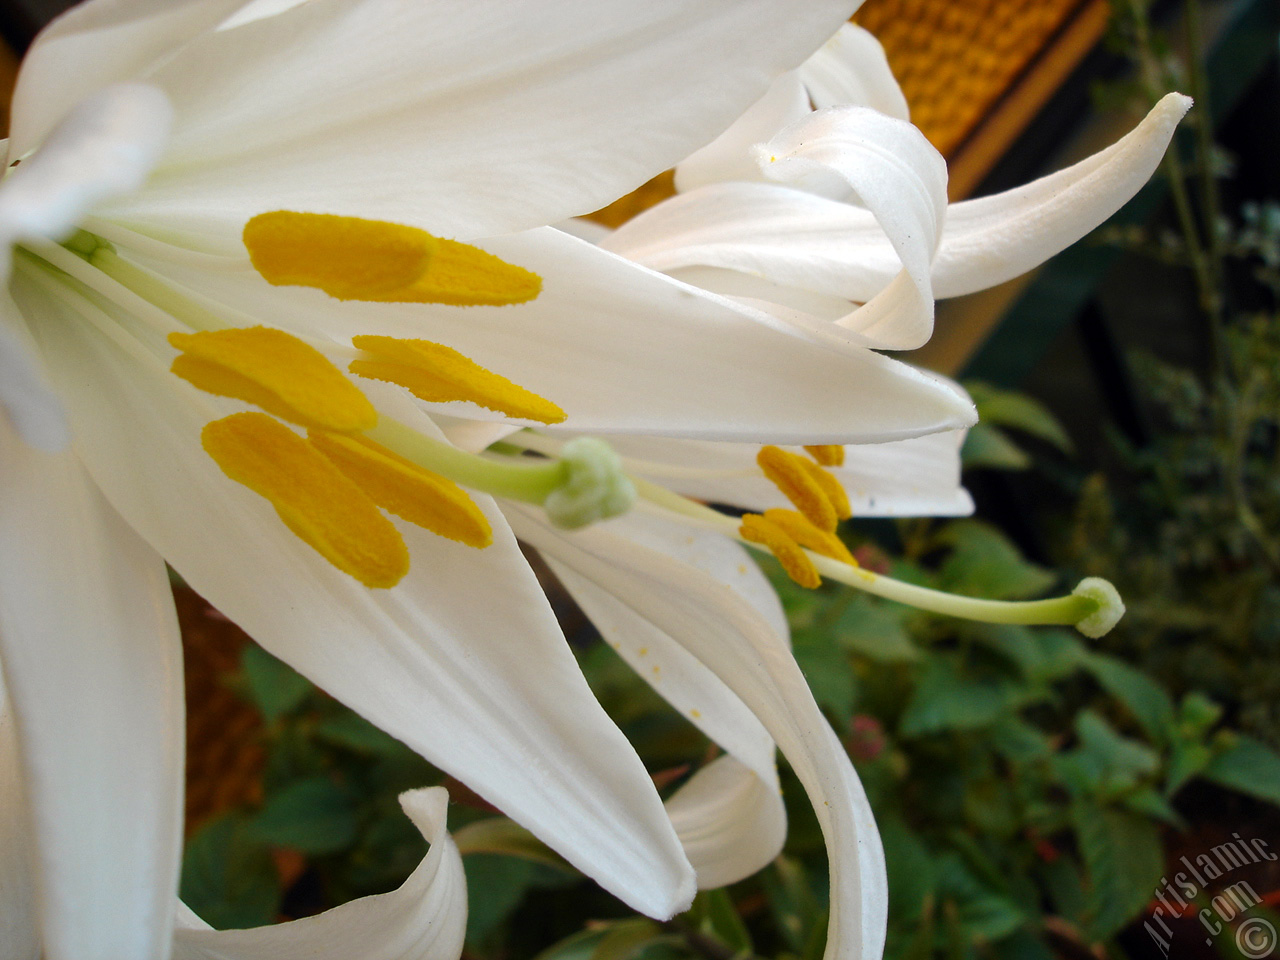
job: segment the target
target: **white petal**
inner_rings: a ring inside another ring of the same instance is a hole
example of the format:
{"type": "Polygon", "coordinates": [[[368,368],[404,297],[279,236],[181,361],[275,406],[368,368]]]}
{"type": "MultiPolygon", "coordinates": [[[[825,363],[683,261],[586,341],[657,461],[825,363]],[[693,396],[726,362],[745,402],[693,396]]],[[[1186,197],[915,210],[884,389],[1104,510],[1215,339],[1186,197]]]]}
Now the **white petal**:
{"type": "Polygon", "coordinates": [[[0,185],[0,243],[7,247],[11,242],[34,237],[64,239],[88,211],[105,199],[140,188],[158,158],[168,134],[171,114],[167,100],[160,90],[142,83],[114,84],[80,102],[52,131],[37,153],[23,161],[0,185]]]}
{"type": "Polygon", "coordinates": [[[160,557],[135,535],[97,492],[72,454],[49,455],[30,450],[9,434],[0,439],[0,531],[0,652],[18,726],[27,794],[33,816],[44,956],[52,960],[143,960],[167,957],[180,849],[184,747],[181,648],[167,575],[160,557]]]}
{"type": "MultiPolygon", "coordinates": [[[[531,545],[549,544],[548,564],[605,639],[635,671],[684,716],[729,753],[699,772],[667,801],[667,811],[697,876],[699,888],[712,888],[736,882],[760,870],[779,854],[786,836],[786,814],[777,780],[774,741],[743,702],[711,671],[682,647],[680,642],[578,572],[553,558],[558,536],[539,511],[509,507],[508,514],[523,540],[531,545]]],[[[753,607],[782,638],[790,635],[780,602],[766,578],[738,544],[718,534],[694,530],[658,517],[636,512],[607,523],[609,531],[686,562],[718,580],[753,607]]]]}
{"type": "Polygon", "coordinates": [[[1172,92],[1164,97],[1135,129],[1115,144],[1072,166],[1001,194],[953,204],[947,214],[947,225],[934,267],[935,283],[938,297],[958,296],[996,285],[1028,271],[1086,235],[1112,215],[1146,183],[1159,164],[1179,121],[1191,106],[1192,99],[1172,92]]]}
{"type": "Polygon", "coordinates": [[[910,119],[907,101],[890,68],[882,46],[870,32],[852,23],[843,25],[836,34],[801,66],[799,74],[817,108],[845,105],[866,106],[892,117],[906,121],[910,119]]]}
{"type": "Polygon", "coordinates": [[[781,285],[863,303],[875,296],[901,267],[892,246],[868,210],[776,184],[727,183],[712,185],[663,201],[624,224],[600,243],[602,247],[657,271],[670,272],[691,268],[721,268],[781,285]]]}
{"type": "MultiPolygon", "coordinates": [[[[123,353],[85,320],[94,309],[84,304],[75,311],[46,302],[38,290],[24,289],[23,306],[50,318],[38,328],[65,396],[83,458],[109,499],[194,588],[274,654],[522,822],[591,877],[640,910],[665,917],[685,906],[693,893],[693,877],[642,763],[593,697],[527,564],[491,500],[476,496],[494,528],[494,545],[478,551],[403,525],[414,565],[395,589],[371,591],[330,565],[286,529],[267,502],[224,476],[199,446],[203,424],[234,409],[179,382],[156,357],[149,365],[123,353]]],[[[407,420],[417,410],[395,391],[404,408],[390,413],[407,420]]],[[[419,429],[435,428],[419,413],[419,429]]]]}
{"type": "Polygon", "coordinates": [[[675,171],[675,186],[678,191],[685,192],[708,183],[737,180],[762,181],[764,177],[752,152],[752,147],[769,139],[789,124],[807,115],[811,110],[807,94],[796,72],[791,71],[778,78],[763,97],[753,105],[720,136],[678,164],[675,171]]]}
{"type": "Polygon", "coordinates": [[[902,271],[881,293],[838,323],[890,349],[912,349],[926,342],[932,330],[933,306],[931,266],[947,209],[945,161],[914,126],[864,107],[834,107],[821,110],[787,128],[760,149],[761,167],[770,178],[806,189],[823,189],[836,178],[853,191],[855,200],[874,214],[902,263],[902,271]]]}
{"type": "Polygon", "coordinates": [[[557,531],[539,535],[539,549],[588,579],[677,640],[725,682],[763,722],[805,786],[826,839],[831,867],[831,918],[825,957],[830,958],[878,957],[883,946],[887,913],[887,893],[883,851],[867,799],[846,753],[822,715],[786,643],[754,608],[721,582],[694,567],[646,548],[599,525],[576,533],[557,531]]]}
{"type": "MultiPolygon", "coordinates": [[[[542,275],[545,289],[536,301],[516,306],[462,308],[430,305],[341,302],[306,288],[271,287],[259,278],[167,265],[168,275],[206,296],[261,321],[347,344],[357,332],[424,338],[448,344],[486,367],[559,404],[570,416],[564,428],[597,433],[655,433],[710,438],[804,443],[896,439],[969,424],[973,407],[929,376],[853,344],[819,342],[789,324],[675,282],[554,229],[546,228],[483,242],[484,248],[542,275]]],[[[438,412],[494,420],[499,414],[455,404],[432,406],[438,412]]]]}
{"type": "MultiPolygon", "coordinates": [[[[634,218],[602,242],[602,246],[652,268],[689,277],[691,268],[713,268],[766,278],[778,286],[797,290],[758,290],[755,295],[785,302],[819,316],[835,317],[833,306],[800,299],[796,293],[811,292],[865,303],[887,287],[901,268],[897,254],[870,212],[795,190],[746,183],[715,185],[669,199],[634,218]]],[[[1132,197],[1154,171],[1189,100],[1170,93],[1135,130],[1114,145],[1071,167],[1006,193],[950,205],[932,271],[935,297],[953,297],[981,290],[1031,270],[1096,227],[1132,197]]],[[[727,290],[727,282],[702,275],[699,280],[727,290]]]]}
{"type": "Polygon", "coordinates": [[[156,63],[178,54],[185,40],[223,20],[232,11],[245,4],[247,0],[93,0],[79,4],[54,20],[38,35],[23,59],[12,102],[10,160],[22,157],[41,144],[55,124],[59,123],[78,103],[112,84],[139,78],[156,63]]]}
{"type": "Polygon", "coordinates": [[[734,883],[759,871],[781,853],[786,837],[786,812],[775,776],[766,781],[731,755],[724,755],[702,768],[667,801],[666,808],[687,855],[696,870],[700,889],[710,889],[734,883]]]}
{"type": "Polygon", "coordinates": [[[400,0],[312,0],[272,17],[199,37],[173,62],[148,76],[172,96],[179,117],[167,168],[124,217],[196,232],[218,228],[231,238],[255,212],[287,208],[411,222],[446,236],[468,239],[549,224],[602,206],[672,165],[724,129],[784,71],[800,64],[857,6],[852,0],[813,0],[800,12],[768,0],[650,0],[548,0],[495,7],[458,0],[411,4],[400,0]]]}
{"type": "MultiPolygon", "coordinates": [[[[552,558],[548,563],[606,640],[659,694],[714,741],[752,770],[765,782],[774,781],[774,742],[749,708],[712,673],[676,640],[585,577],[552,558]]],[[[752,606],[780,637],[789,638],[789,629],[776,593],[744,549],[730,539],[636,511],[605,525],[614,534],[682,561],[715,578],[752,606]]],[[[519,537],[537,548],[542,543],[537,527],[548,525],[540,511],[506,512],[515,518],[519,537]]],[[[556,542],[553,529],[541,535],[556,542]]]]}
{"type": "MultiPolygon", "coordinates": [[[[972,500],[961,485],[959,453],[965,431],[950,431],[890,443],[846,445],[844,466],[830,468],[848,494],[855,517],[907,517],[968,515],[973,509],[972,500]]],[[[760,445],[636,437],[617,437],[611,441],[632,471],[690,497],[755,511],[790,506],[778,489],[762,475],[754,462],[760,445]]]]}
{"type": "Polygon", "coordinates": [[[71,439],[64,411],[56,395],[48,385],[27,331],[6,289],[0,295],[0,408],[8,422],[27,444],[45,452],[53,453],[65,448],[71,439]]]}
{"type": "Polygon", "coordinates": [[[24,794],[18,737],[13,713],[9,706],[4,678],[0,672],[0,926],[5,960],[38,960],[40,953],[35,896],[33,852],[31,845],[29,812],[24,794]]]}
{"type": "Polygon", "coordinates": [[[438,787],[402,793],[400,805],[431,844],[427,856],[396,891],[354,900],[317,915],[280,924],[241,930],[214,931],[195,924],[188,913],[186,924],[175,933],[174,960],[353,960],[457,960],[461,953],[465,935],[467,905],[466,886],[461,857],[446,829],[447,791],[438,787]]]}

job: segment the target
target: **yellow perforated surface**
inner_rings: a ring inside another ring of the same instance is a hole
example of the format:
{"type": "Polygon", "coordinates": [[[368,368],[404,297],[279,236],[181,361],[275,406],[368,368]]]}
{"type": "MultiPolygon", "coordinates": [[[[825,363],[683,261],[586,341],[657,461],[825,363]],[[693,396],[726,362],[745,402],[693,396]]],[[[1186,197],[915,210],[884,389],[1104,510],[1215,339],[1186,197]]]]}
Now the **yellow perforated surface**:
{"type": "Polygon", "coordinates": [[[891,65],[911,106],[913,120],[944,155],[951,156],[1031,63],[1050,44],[1064,24],[1084,5],[1082,0],[867,0],[853,19],[874,33],[884,46],[891,65]]]}

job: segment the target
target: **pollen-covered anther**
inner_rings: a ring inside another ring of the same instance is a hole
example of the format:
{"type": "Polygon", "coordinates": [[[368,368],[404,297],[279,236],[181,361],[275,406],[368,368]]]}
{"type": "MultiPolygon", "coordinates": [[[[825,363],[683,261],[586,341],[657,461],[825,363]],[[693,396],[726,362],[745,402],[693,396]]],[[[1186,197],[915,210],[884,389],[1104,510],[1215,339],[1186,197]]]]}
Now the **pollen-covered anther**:
{"type": "Polygon", "coordinates": [[[836,467],[843,466],[845,459],[845,446],[838,445],[805,445],[804,449],[810,454],[819,465],[826,467],[836,467]]]}
{"type": "Polygon", "coordinates": [[[260,214],[246,223],[242,236],[254,267],[270,284],[312,286],[338,299],[377,302],[422,302],[464,306],[482,305],[499,306],[526,302],[539,296],[541,277],[474,246],[436,236],[418,228],[385,221],[283,210],[260,214]]]}
{"type": "Polygon", "coordinates": [[[311,443],[380,507],[438,535],[475,548],[483,548],[492,544],[492,530],[487,518],[467,493],[450,480],[415,464],[380,445],[364,438],[316,431],[309,433],[311,443]]]}
{"type": "Polygon", "coordinates": [[[308,427],[343,432],[356,432],[370,429],[377,423],[377,414],[372,404],[350,380],[319,351],[286,332],[263,326],[191,333],[170,333],[168,341],[182,352],[172,363],[171,371],[205,392],[245,401],[289,421],[308,427]]]}
{"type": "Polygon", "coordinates": [[[783,450],[776,446],[769,445],[762,448],[757,455],[757,463],[767,478],[819,529],[834,531],[839,521],[839,516],[827,493],[823,482],[815,477],[814,472],[822,469],[806,458],[783,450]]]}
{"type": "Polygon", "coordinates": [[[774,508],[764,510],[763,517],[781,529],[801,546],[821,555],[855,567],[860,566],[845,544],[833,533],[817,528],[802,514],[796,511],[774,508]]]}
{"type": "Polygon", "coordinates": [[[739,534],[745,540],[765,546],[778,560],[789,577],[801,586],[812,589],[819,587],[822,581],[812,561],[797,542],[781,527],[764,516],[757,514],[745,514],[741,519],[739,534]]]}
{"type": "Polygon", "coordinates": [[[287,527],[339,569],[371,588],[390,588],[400,581],[409,569],[409,553],[401,535],[364,492],[306,440],[275,419],[261,413],[245,411],[207,424],[201,433],[202,446],[227,476],[269,500],[287,527]]]}
{"type": "Polygon", "coordinates": [[[418,398],[428,402],[468,401],[511,417],[551,424],[566,420],[566,413],[556,404],[481,366],[451,347],[425,340],[396,338],[387,336],[362,335],[352,338],[353,346],[365,352],[365,358],[353,361],[349,366],[350,372],[363,377],[395,383],[406,388],[418,398]]]}
{"type": "Polygon", "coordinates": [[[851,505],[847,493],[835,475],[820,465],[800,457],[799,459],[810,476],[820,488],[835,512],[838,519],[842,520],[849,519],[852,515],[851,505]]]}

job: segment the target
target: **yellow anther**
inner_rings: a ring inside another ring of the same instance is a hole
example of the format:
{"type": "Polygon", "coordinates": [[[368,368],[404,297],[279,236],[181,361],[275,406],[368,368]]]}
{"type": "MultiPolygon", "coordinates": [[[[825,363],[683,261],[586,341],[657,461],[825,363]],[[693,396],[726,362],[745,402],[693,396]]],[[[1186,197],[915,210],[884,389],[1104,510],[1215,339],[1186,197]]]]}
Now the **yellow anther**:
{"type": "Polygon", "coordinates": [[[810,476],[820,488],[834,510],[837,517],[842,520],[851,518],[852,513],[851,506],[846,492],[836,477],[818,464],[802,458],[798,458],[810,476]]]}
{"type": "Polygon", "coordinates": [[[289,334],[272,328],[262,326],[197,332],[192,334],[173,333],[168,336],[170,344],[184,352],[173,361],[171,371],[204,391],[249,402],[273,414],[307,427],[347,432],[369,430],[378,422],[375,408],[357,387],[319,351],[289,334]]]}
{"type": "Polygon", "coordinates": [[[338,299],[380,302],[422,302],[455,305],[508,305],[536,299],[541,290],[541,277],[472,245],[435,236],[418,228],[388,222],[322,214],[275,211],[253,217],[244,228],[243,239],[255,269],[272,285],[298,285],[315,287],[338,299]]]}
{"type": "Polygon", "coordinates": [[[845,448],[841,445],[805,445],[804,449],[811,455],[818,464],[827,467],[835,467],[842,466],[845,461],[845,448]]]}
{"type": "Polygon", "coordinates": [[[382,446],[364,438],[314,431],[309,436],[312,443],[379,506],[438,535],[478,549],[492,544],[492,531],[487,518],[466,492],[450,480],[414,464],[382,446]]]}
{"type": "Polygon", "coordinates": [[[420,399],[430,402],[468,401],[512,417],[556,424],[566,418],[564,411],[552,402],[486,369],[450,347],[424,340],[395,338],[386,336],[361,335],[353,338],[353,344],[368,355],[368,359],[352,361],[349,372],[368,378],[392,382],[406,388],[420,399]]]}
{"type": "Polygon", "coordinates": [[[814,477],[809,468],[821,469],[806,458],[783,450],[776,446],[769,445],[762,448],[757,455],[757,462],[767,478],[819,529],[834,531],[838,523],[838,514],[829,499],[821,482],[814,477]]]}
{"type": "Polygon", "coordinates": [[[796,511],[774,508],[765,510],[763,515],[766,520],[776,525],[800,545],[821,555],[857,567],[857,561],[842,541],[833,533],[818,529],[802,514],[796,511]]]}
{"type": "Polygon", "coordinates": [[[287,527],[334,565],[369,587],[388,588],[396,585],[409,569],[409,553],[400,533],[361,489],[304,439],[279,422],[261,412],[239,413],[207,424],[202,432],[202,445],[227,476],[269,500],[287,527]]]}
{"type": "Polygon", "coordinates": [[[389,294],[414,284],[428,269],[437,246],[437,239],[426,231],[402,225],[343,216],[282,211],[263,213],[246,222],[242,237],[255,269],[272,285],[297,285],[317,288],[340,300],[365,299],[389,294]]]}
{"type": "Polygon", "coordinates": [[[763,516],[756,514],[745,514],[741,519],[739,534],[747,541],[764,545],[778,559],[786,573],[798,584],[807,588],[818,588],[821,584],[821,579],[812,561],[796,541],[783,529],[763,516]]]}

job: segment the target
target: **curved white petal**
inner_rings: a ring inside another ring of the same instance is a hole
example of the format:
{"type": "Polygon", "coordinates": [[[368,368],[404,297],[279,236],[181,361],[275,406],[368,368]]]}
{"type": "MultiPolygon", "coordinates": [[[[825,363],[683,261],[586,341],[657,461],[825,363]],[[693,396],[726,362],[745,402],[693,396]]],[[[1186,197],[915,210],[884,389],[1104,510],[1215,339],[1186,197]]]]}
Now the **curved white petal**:
{"type": "Polygon", "coordinates": [[[53,455],[33,451],[4,430],[0,452],[0,652],[18,726],[26,791],[33,819],[42,944],[47,960],[146,960],[167,958],[180,848],[184,747],[181,648],[167,575],[161,558],[135,534],[97,492],[72,453],[53,455]]]}
{"type": "MultiPolygon", "coordinates": [[[[798,297],[805,292],[865,303],[887,287],[902,268],[896,252],[870,211],[780,186],[736,183],[715,185],[669,199],[634,218],[602,242],[603,247],[654,269],[692,278],[691,270],[711,268],[755,280],[766,278],[780,289],[761,289],[747,295],[784,302],[818,316],[836,317],[836,305],[798,297]]],[[[934,295],[941,298],[976,292],[1030,270],[1095,228],[1133,196],[1156,168],[1189,101],[1172,93],[1160,101],[1137,128],[1114,145],[1073,166],[1006,193],[950,205],[932,269],[934,295]]],[[[698,280],[726,290],[726,280],[704,275],[698,280]]]]}
{"type": "MultiPolygon", "coordinates": [[[[890,443],[846,445],[844,466],[829,468],[847,492],[854,516],[869,517],[957,516],[972,513],[973,502],[961,484],[960,450],[965,431],[949,431],[890,443]]],[[[761,473],[754,462],[760,445],[638,437],[616,437],[611,442],[631,471],[690,497],[756,511],[789,505],[783,495],[761,473]]]]}
{"type": "MultiPolygon", "coordinates": [[[[830,960],[879,956],[883,947],[887,914],[887,892],[883,851],[867,799],[844,749],[822,715],[786,643],[759,613],[733,590],[707,573],[598,526],[574,533],[541,528],[531,532],[541,552],[578,572],[678,641],[738,695],[768,729],[808,792],[826,840],[831,866],[831,918],[825,956],[830,960]]],[[[517,524],[521,537],[530,532],[524,523],[517,524]]]]}
{"type": "Polygon", "coordinates": [[[816,108],[846,105],[865,106],[904,121],[909,121],[909,109],[905,96],[893,75],[882,46],[870,32],[852,23],[847,23],[800,67],[798,72],[816,108]]]}
{"type": "Polygon", "coordinates": [[[683,193],[708,183],[739,180],[760,181],[765,178],[750,148],[769,139],[786,126],[808,114],[811,108],[805,88],[796,72],[792,71],[781,76],[773,83],[768,92],[717,138],[682,161],[675,167],[675,188],[683,193]]]}
{"type": "MultiPolygon", "coordinates": [[[[729,753],[698,772],[666,802],[667,812],[698,878],[698,887],[706,889],[733,883],[760,870],[779,854],[786,837],[786,815],[776,774],[774,741],[748,707],[710,670],[686,650],[679,641],[577,571],[554,558],[556,534],[539,511],[507,509],[523,540],[532,545],[550,542],[549,565],[604,638],[635,671],[684,716],[729,753]]],[[[659,517],[636,512],[606,524],[612,532],[687,563],[715,578],[755,609],[783,639],[790,634],[778,597],[760,570],[740,546],[724,536],[681,526],[659,517]]]]}
{"type": "Polygon", "coordinates": [[[411,222],[446,236],[468,239],[553,223],[604,205],[686,156],[729,125],[782,72],[798,65],[853,11],[854,0],[812,0],[802,10],[768,0],[650,0],[548,0],[495,7],[461,0],[312,0],[274,16],[196,38],[179,59],[146,75],[173,97],[179,121],[165,167],[147,191],[118,209],[125,219],[235,238],[250,215],[283,207],[411,222]]]}
{"type": "Polygon", "coordinates": [[[23,59],[11,106],[11,138],[9,159],[21,158],[41,144],[49,133],[78,103],[112,84],[137,79],[156,64],[179,53],[184,42],[200,32],[212,28],[248,0],[90,0],[77,5],[52,21],[36,38],[23,59]]]}
{"type": "MultiPolygon", "coordinates": [[[[414,565],[399,587],[373,591],[334,568],[287,530],[266,501],[226,478],[199,447],[203,424],[236,408],[183,385],[166,370],[171,349],[160,345],[150,361],[125,353],[90,324],[95,307],[52,304],[28,279],[21,305],[42,315],[39,333],[68,406],[82,456],[97,483],[125,517],[205,597],[279,658],[478,791],[636,909],[664,917],[683,908],[693,894],[693,876],[640,759],[595,701],[566,644],[547,602],[498,511],[486,497],[476,496],[494,528],[495,544],[478,551],[403,525],[414,565]]],[[[435,427],[389,387],[393,415],[430,432],[435,427]]]]}
{"type": "Polygon", "coordinates": [[[317,915],[280,924],[241,930],[212,931],[188,911],[184,911],[174,938],[174,960],[410,960],[458,960],[465,937],[467,906],[466,884],[461,857],[446,829],[447,791],[438,787],[407,792],[400,797],[401,806],[431,845],[426,857],[397,890],[352,901],[317,915]]]}
{"type": "MultiPolygon", "coordinates": [[[[460,308],[434,305],[339,302],[314,289],[270,286],[260,278],[157,263],[175,281],[248,317],[348,345],[354,333],[375,333],[442,342],[561,406],[570,416],[563,428],[594,433],[654,433],[720,439],[795,442],[881,441],[968,425],[973,420],[972,406],[930,376],[853,344],[829,343],[797,331],[791,324],[676,282],[550,227],[484,242],[481,246],[544,277],[543,293],[534,301],[516,306],[460,308]]],[[[432,406],[433,411],[493,420],[500,414],[456,404],[432,406]]]]}
{"type": "Polygon", "coordinates": [[[40,955],[29,817],[24,791],[15,718],[9,704],[3,675],[0,671],[0,934],[3,938],[3,956],[8,960],[38,960],[40,955]]]}
{"type": "Polygon", "coordinates": [[[863,107],[832,107],[817,111],[787,128],[759,149],[763,172],[772,179],[806,189],[824,190],[836,178],[853,191],[854,200],[873,213],[902,263],[902,270],[878,296],[836,322],[889,349],[912,349],[926,342],[932,330],[933,306],[931,266],[947,211],[945,161],[913,125],[863,107]]]}
{"type": "Polygon", "coordinates": [[[934,267],[935,285],[938,297],[953,297],[984,289],[1025,273],[1085,236],[1119,209],[1147,182],[1161,161],[1179,121],[1192,106],[1191,98],[1172,92],[1161,99],[1136,128],[1115,144],[1072,166],[1004,193],[953,204],[948,211],[946,228],[934,267]]]}
{"type": "Polygon", "coordinates": [[[7,267],[10,243],[27,238],[63,239],[90,209],[107,198],[140,188],[158,158],[168,134],[172,114],[164,94],[154,87],[135,83],[112,85],[80,102],[52,131],[37,154],[25,160],[0,183],[0,239],[7,267]]]}
{"type": "Polygon", "coordinates": [[[787,828],[786,812],[776,777],[765,780],[732,755],[723,755],[701,769],[666,802],[666,810],[687,854],[697,873],[700,889],[711,889],[734,883],[761,870],[782,852],[787,828]]]}

